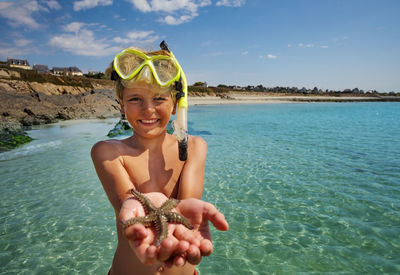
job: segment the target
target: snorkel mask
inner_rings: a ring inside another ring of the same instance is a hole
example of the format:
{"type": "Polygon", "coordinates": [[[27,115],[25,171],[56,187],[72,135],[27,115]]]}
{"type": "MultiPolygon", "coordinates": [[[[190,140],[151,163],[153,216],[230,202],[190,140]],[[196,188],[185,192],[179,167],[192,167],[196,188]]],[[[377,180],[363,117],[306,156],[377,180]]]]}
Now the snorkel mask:
{"type": "MultiPolygon", "coordinates": [[[[153,80],[162,88],[170,88],[173,84],[176,92],[175,95],[177,103],[177,118],[172,124],[174,131],[174,136],[178,139],[179,153],[179,159],[184,162],[187,158],[187,143],[188,139],[187,122],[187,111],[188,107],[187,96],[187,83],[185,75],[181,67],[173,54],[169,49],[165,41],[162,41],[160,45],[161,49],[170,53],[170,56],[164,55],[155,55],[149,56],[141,51],[133,49],[126,49],[116,55],[113,62],[113,66],[115,71],[121,79],[124,87],[128,87],[135,82],[136,79],[146,79],[153,80]]],[[[113,75],[112,79],[116,80],[117,76],[113,75]]]]}

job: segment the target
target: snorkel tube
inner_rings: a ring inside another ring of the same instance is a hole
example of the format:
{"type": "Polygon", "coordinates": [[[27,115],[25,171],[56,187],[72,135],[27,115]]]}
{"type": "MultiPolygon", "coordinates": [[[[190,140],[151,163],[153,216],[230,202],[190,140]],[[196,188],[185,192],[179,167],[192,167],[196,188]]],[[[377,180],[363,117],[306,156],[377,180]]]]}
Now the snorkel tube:
{"type": "Polygon", "coordinates": [[[184,162],[187,158],[187,146],[188,138],[187,115],[188,104],[187,93],[188,91],[186,77],[180,65],[173,54],[169,49],[165,41],[163,41],[159,44],[161,49],[169,52],[176,61],[179,67],[180,71],[180,79],[176,82],[176,86],[175,88],[177,92],[176,94],[177,106],[177,119],[171,123],[174,129],[174,135],[178,141],[179,155],[179,159],[184,162]]]}

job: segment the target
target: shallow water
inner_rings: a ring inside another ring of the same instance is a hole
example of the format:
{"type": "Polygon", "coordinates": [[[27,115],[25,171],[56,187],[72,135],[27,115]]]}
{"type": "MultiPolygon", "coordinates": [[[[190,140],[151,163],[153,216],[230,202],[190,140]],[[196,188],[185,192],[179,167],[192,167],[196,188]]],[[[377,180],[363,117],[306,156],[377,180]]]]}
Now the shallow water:
{"type": "MultiPolygon", "coordinates": [[[[214,203],[224,213],[230,224],[229,232],[213,232],[215,249],[212,256],[205,258],[198,268],[201,274],[267,274],[320,273],[325,272],[355,274],[365,273],[372,274],[382,273],[395,274],[400,272],[400,138],[400,103],[318,103],[314,104],[280,104],[190,107],[190,133],[202,136],[208,143],[204,199],[214,203]]],[[[103,139],[116,120],[95,120],[63,123],[38,127],[29,132],[34,141],[18,149],[0,154],[0,256],[0,274],[44,274],[61,273],[106,274],[111,262],[116,242],[114,215],[95,173],[89,155],[91,146],[97,141],[103,139]]]]}

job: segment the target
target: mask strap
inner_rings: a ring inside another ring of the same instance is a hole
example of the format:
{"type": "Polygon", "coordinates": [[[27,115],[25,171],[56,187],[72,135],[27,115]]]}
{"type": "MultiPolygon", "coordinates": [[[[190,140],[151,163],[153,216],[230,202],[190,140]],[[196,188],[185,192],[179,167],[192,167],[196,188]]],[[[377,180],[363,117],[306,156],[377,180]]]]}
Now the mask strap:
{"type": "Polygon", "coordinates": [[[116,81],[120,78],[120,77],[116,71],[114,69],[111,74],[111,80],[116,81]]]}

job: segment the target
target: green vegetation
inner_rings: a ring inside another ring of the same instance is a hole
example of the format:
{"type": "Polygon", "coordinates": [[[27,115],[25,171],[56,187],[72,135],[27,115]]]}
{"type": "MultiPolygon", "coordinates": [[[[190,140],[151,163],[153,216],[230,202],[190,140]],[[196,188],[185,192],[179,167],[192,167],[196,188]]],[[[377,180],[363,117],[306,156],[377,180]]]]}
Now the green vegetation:
{"type": "Polygon", "coordinates": [[[98,72],[100,73],[88,74],[84,74],[85,77],[95,79],[107,79],[106,75],[104,73],[98,72]]]}
{"type": "Polygon", "coordinates": [[[33,140],[32,138],[26,135],[20,134],[16,134],[14,135],[1,135],[0,138],[0,152],[2,152],[8,150],[13,149],[24,144],[29,142],[33,140]]]}

